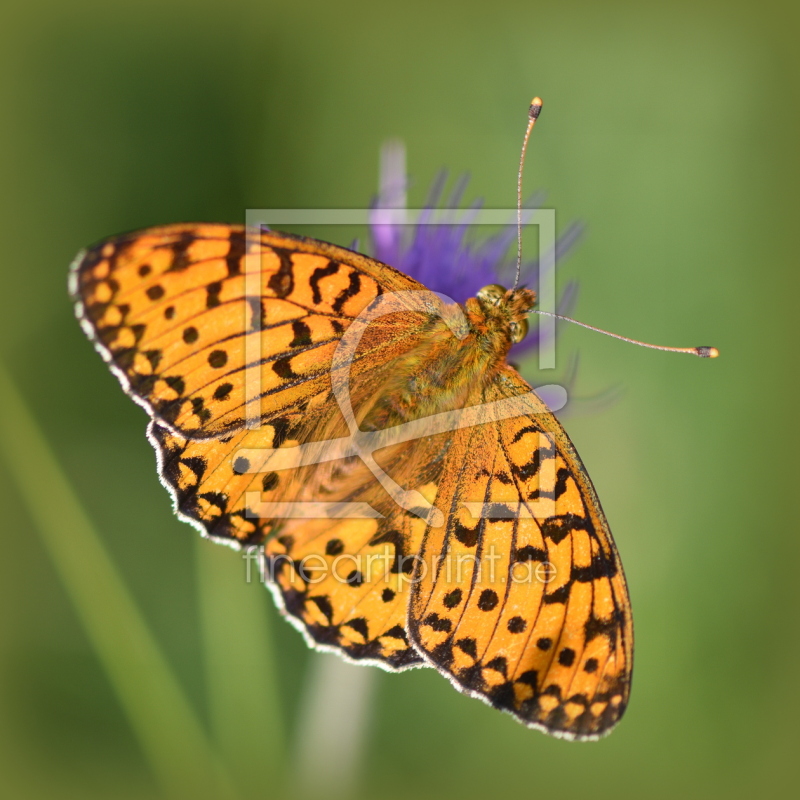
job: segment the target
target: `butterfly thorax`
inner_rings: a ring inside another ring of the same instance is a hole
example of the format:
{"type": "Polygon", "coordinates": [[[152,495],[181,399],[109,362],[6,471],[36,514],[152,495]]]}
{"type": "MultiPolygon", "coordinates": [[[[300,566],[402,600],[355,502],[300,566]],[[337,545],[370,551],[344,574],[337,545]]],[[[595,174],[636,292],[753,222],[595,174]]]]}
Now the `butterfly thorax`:
{"type": "Polygon", "coordinates": [[[391,365],[391,372],[380,392],[380,398],[362,418],[364,429],[379,429],[438,413],[481,403],[485,388],[506,364],[506,358],[512,344],[521,340],[527,331],[527,315],[535,302],[535,293],[528,289],[507,290],[493,286],[485,288],[461,307],[467,326],[466,336],[459,339],[441,317],[433,317],[420,344],[394,360],[391,365]]]}

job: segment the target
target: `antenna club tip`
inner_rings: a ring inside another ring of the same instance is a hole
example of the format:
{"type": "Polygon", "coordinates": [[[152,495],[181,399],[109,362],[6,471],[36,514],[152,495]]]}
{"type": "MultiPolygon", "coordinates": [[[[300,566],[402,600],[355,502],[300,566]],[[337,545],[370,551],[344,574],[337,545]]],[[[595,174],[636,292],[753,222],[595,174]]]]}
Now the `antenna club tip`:
{"type": "Polygon", "coordinates": [[[696,352],[699,357],[704,358],[717,358],[720,354],[718,349],[716,347],[708,346],[702,346],[695,348],[696,352]]]}
{"type": "Polygon", "coordinates": [[[543,106],[543,102],[541,98],[537,96],[532,99],[529,109],[529,114],[530,118],[534,119],[538,118],[543,106]]]}

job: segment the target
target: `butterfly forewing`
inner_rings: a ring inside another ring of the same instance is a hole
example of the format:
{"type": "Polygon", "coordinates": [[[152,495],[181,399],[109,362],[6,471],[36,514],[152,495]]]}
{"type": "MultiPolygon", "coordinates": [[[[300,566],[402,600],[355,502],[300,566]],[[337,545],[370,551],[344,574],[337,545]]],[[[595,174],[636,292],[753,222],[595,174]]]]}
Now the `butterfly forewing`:
{"type": "MultiPolygon", "coordinates": [[[[234,226],[208,225],[177,225],[131,234],[104,241],[77,258],[71,278],[71,288],[82,324],[129,393],[163,425],[186,438],[215,438],[244,427],[249,403],[257,402],[256,416],[268,421],[330,387],[329,367],[337,344],[350,322],[385,290],[422,289],[416,282],[389,267],[333,245],[234,226]],[[246,397],[246,375],[256,369],[259,397],[246,397]]],[[[353,373],[390,358],[395,341],[373,337],[374,350],[362,349],[353,364],[353,373]]]]}

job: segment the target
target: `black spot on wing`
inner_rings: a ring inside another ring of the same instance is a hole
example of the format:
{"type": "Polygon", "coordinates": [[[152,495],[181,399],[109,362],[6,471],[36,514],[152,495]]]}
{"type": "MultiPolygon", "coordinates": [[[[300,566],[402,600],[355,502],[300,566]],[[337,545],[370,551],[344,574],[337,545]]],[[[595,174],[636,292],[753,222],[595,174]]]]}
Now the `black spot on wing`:
{"type": "Polygon", "coordinates": [[[408,643],[407,635],[405,630],[399,625],[395,625],[384,633],[382,635],[392,638],[399,639],[407,643],[408,643]]]}
{"type": "Polygon", "coordinates": [[[555,604],[566,603],[571,590],[571,581],[570,581],[550,593],[545,593],[542,601],[546,604],[555,604]]]}
{"type": "Polygon", "coordinates": [[[310,326],[301,320],[294,320],[292,323],[293,338],[289,346],[292,347],[301,347],[313,344],[310,326]]]}
{"type": "Polygon", "coordinates": [[[459,605],[462,599],[462,591],[460,588],[456,588],[446,594],[443,601],[445,606],[449,609],[451,609],[459,605]]]}
{"type": "Polygon", "coordinates": [[[551,517],[545,520],[541,524],[541,529],[542,535],[557,544],[561,542],[568,534],[574,531],[586,531],[593,534],[593,527],[589,519],[572,513],[551,517]]]}
{"type": "Polygon", "coordinates": [[[291,365],[291,357],[283,357],[273,362],[272,367],[273,372],[283,379],[295,379],[301,377],[293,371],[291,365]]]}
{"type": "Polygon", "coordinates": [[[278,485],[279,479],[277,473],[273,472],[268,472],[263,476],[262,483],[262,489],[264,492],[268,492],[274,489],[278,485]]]}
{"type": "Polygon", "coordinates": [[[570,648],[564,648],[559,652],[558,659],[558,663],[563,666],[570,667],[574,663],[575,655],[575,651],[570,648]]]}
{"type": "Polygon", "coordinates": [[[271,275],[267,283],[268,287],[274,292],[275,296],[279,298],[284,298],[291,294],[294,289],[294,284],[293,267],[290,252],[284,249],[275,247],[274,251],[279,258],[280,264],[278,271],[271,275]]]}
{"type": "Polygon", "coordinates": [[[160,349],[151,349],[153,350],[148,350],[143,353],[148,360],[154,372],[156,370],[161,360],[163,354],[160,349]]]}
{"type": "Polygon", "coordinates": [[[588,618],[584,626],[585,638],[587,643],[598,636],[604,636],[611,642],[612,646],[616,643],[617,632],[621,629],[625,621],[625,614],[624,610],[617,607],[607,619],[601,619],[593,615],[588,618]]]}
{"type": "Polygon", "coordinates": [[[532,450],[530,458],[526,464],[520,465],[513,463],[511,465],[511,469],[514,476],[521,480],[526,481],[537,474],[543,461],[555,457],[556,454],[555,445],[550,442],[548,447],[543,447],[539,446],[532,450]]]}
{"type": "Polygon", "coordinates": [[[322,595],[318,596],[310,596],[308,600],[314,603],[323,615],[325,616],[329,623],[332,622],[333,616],[333,608],[329,598],[327,595],[322,595]]]}
{"type": "Polygon", "coordinates": [[[580,582],[590,582],[600,578],[610,578],[617,574],[617,567],[616,562],[602,551],[593,556],[591,565],[583,567],[572,566],[571,575],[573,580],[580,582]]]}
{"type": "Polygon", "coordinates": [[[349,284],[337,296],[332,305],[332,308],[335,313],[341,313],[343,306],[349,299],[358,294],[361,289],[361,281],[359,273],[354,270],[350,272],[349,284]]]}
{"type": "Polygon", "coordinates": [[[568,482],[571,476],[569,471],[563,467],[558,470],[554,491],[554,499],[559,499],[566,491],[568,487],[568,482]]]}
{"type": "Polygon", "coordinates": [[[507,671],[507,659],[502,656],[497,656],[484,665],[484,668],[497,671],[505,675],[507,671]]]}
{"type": "Polygon", "coordinates": [[[287,438],[291,428],[291,424],[289,420],[285,418],[278,418],[270,421],[269,424],[273,429],[273,437],[272,448],[278,448],[284,443],[287,438]]]}
{"type": "Polygon", "coordinates": [[[364,582],[364,577],[362,573],[358,570],[352,570],[348,575],[345,582],[352,587],[357,588],[361,586],[364,582]]]}
{"type": "Polygon", "coordinates": [[[344,552],[344,544],[342,540],[337,538],[333,538],[326,543],[325,552],[327,556],[336,556],[344,552]]]}
{"type": "Polygon", "coordinates": [[[455,642],[455,646],[467,655],[473,658],[477,658],[477,644],[475,639],[470,637],[465,637],[455,642]]]}
{"type": "Polygon", "coordinates": [[[227,351],[220,349],[218,349],[211,352],[207,358],[209,366],[215,369],[219,369],[223,367],[227,364],[228,358],[227,351]]]}
{"type": "Polygon", "coordinates": [[[221,401],[227,400],[234,386],[230,383],[226,382],[218,385],[213,394],[213,398],[216,400],[221,401]]]}
{"type": "Polygon", "coordinates": [[[526,562],[530,561],[543,562],[547,561],[547,554],[545,550],[531,545],[527,545],[515,550],[512,557],[513,561],[518,562],[526,562]]]}
{"type": "Polygon", "coordinates": [[[206,285],[206,307],[210,309],[219,306],[221,302],[220,294],[222,290],[222,281],[216,281],[206,285]]]}
{"type": "Polygon", "coordinates": [[[453,533],[457,540],[465,546],[471,548],[476,546],[479,537],[482,531],[483,519],[479,520],[474,528],[470,528],[464,525],[455,517],[452,524],[453,526],[453,533]]]}
{"type": "Polygon", "coordinates": [[[452,629],[452,621],[442,617],[433,611],[424,619],[422,624],[431,627],[434,631],[441,632],[450,632],[452,629]]]}
{"type": "Polygon", "coordinates": [[[229,249],[225,258],[229,276],[233,276],[241,274],[241,267],[242,259],[245,255],[247,250],[247,241],[245,231],[233,231],[229,237],[229,249]]]}
{"type": "Polygon", "coordinates": [[[312,291],[312,299],[315,304],[321,304],[322,298],[320,287],[320,281],[325,277],[333,275],[337,273],[339,266],[336,262],[330,261],[325,267],[319,267],[314,270],[309,281],[312,291]]]}
{"type": "Polygon", "coordinates": [[[133,373],[129,378],[130,384],[133,391],[140,396],[146,396],[151,393],[157,380],[157,375],[140,375],[133,373]]]}
{"type": "Polygon", "coordinates": [[[508,620],[507,626],[508,632],[515,634],[524,632],[527,626],[526,620],[520,616],[515,616],[508,620]]]}
{"type": "Polygon", "coordinates": [[[367,620],[362,617],[351,619],[341,624],[344,626],[350,627],[361,635],[362,635],[365,640],[369,639],[368,627],[367,620]]]}
{"type": "Polygon", "coordinates": [[[553,490],[535,489],[528,494],[528,499],[544,499],[557,500],[567,491],[568,485],[571,475],[567,469],[562,467],[558,470],[553,490]]]}
{"type": "Polygon", "coordinates": [[[535,670],[527,670],[519,675],[515,680],[517,682],[531,687],[535,689],[538,685],[538,672],[535,670]]]}
{"type": "Polygon", "coordinates": [[[542,458],[540,449],[536,449],[532,452],[531,457],[527,463],[519,466],[515,463],[511,463],[511,469],[514,476],[522,481],[526,481],[536,475],[540,467],[542,458]]]}
{"type": "Polygon", "coordinates": [[[478,607],[483,611],[491,611],[496,607],[499,601],[497,593],[491,589],[484,589],[481,593],[478,602],[478,607]]]}
{"type": "Polygon", "coordinates": [[[183,395],[185,391],[185,383],[183,378],[179,376],[164,376],[163,380],[176,392],[179,397],[183,395]]]}
{"type": "Polygon", "coordinates": [[[196,478],[198,483],[202,480],[204,474],[207,467],[207,462],[205,458],[201,457],[188,457],[181,459],[181,464],[182,464],[192,471],[196,478]]]}
{"type": "Polygon", "coordinates": [[[170,245],[172,253],[172,260],[167,272],[178,272],[183,271],[191,265],[188,255],[188,249],[196,239],[195,235],[189,231],[184,231],[175,242],[170,245]]]}
{"type": "Polygon", "coordinates": [[[205,404],[202,397],[192,397],[191,402],[192,408],[194,415],[198,417],[201,421],[203,423],[207,422],[211,417],[211,412],[205,408],[205,404]]]}

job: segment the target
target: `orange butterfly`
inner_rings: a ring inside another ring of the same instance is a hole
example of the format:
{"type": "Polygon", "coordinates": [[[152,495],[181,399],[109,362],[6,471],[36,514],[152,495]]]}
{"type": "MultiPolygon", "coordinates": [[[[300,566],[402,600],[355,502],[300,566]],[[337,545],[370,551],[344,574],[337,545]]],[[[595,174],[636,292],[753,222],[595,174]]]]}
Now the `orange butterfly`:
{"type": "Polygon", "coordinates": [[[392,670],[433,665],[460,689],[551,735],[574,739],[595,739],[614,727],[627,705],[632,671],[632,617],[621,563],[591,481],[560,423],[506,359],[510,346],[524,336],[535,295],[529,290],[488,286],[461,305],[445,301],[411,278],[378,261],[324,242],[238,226],[189,224],[155,228],[106,240],[78,255],[71,274],[71,290],[82,326],[127,392],[151,415],[148,435],[158,454],[159,472],[179,514],[208,537],[238,547],[263,546],[263,572],[280,608],[314,646],[392,670]]]}

